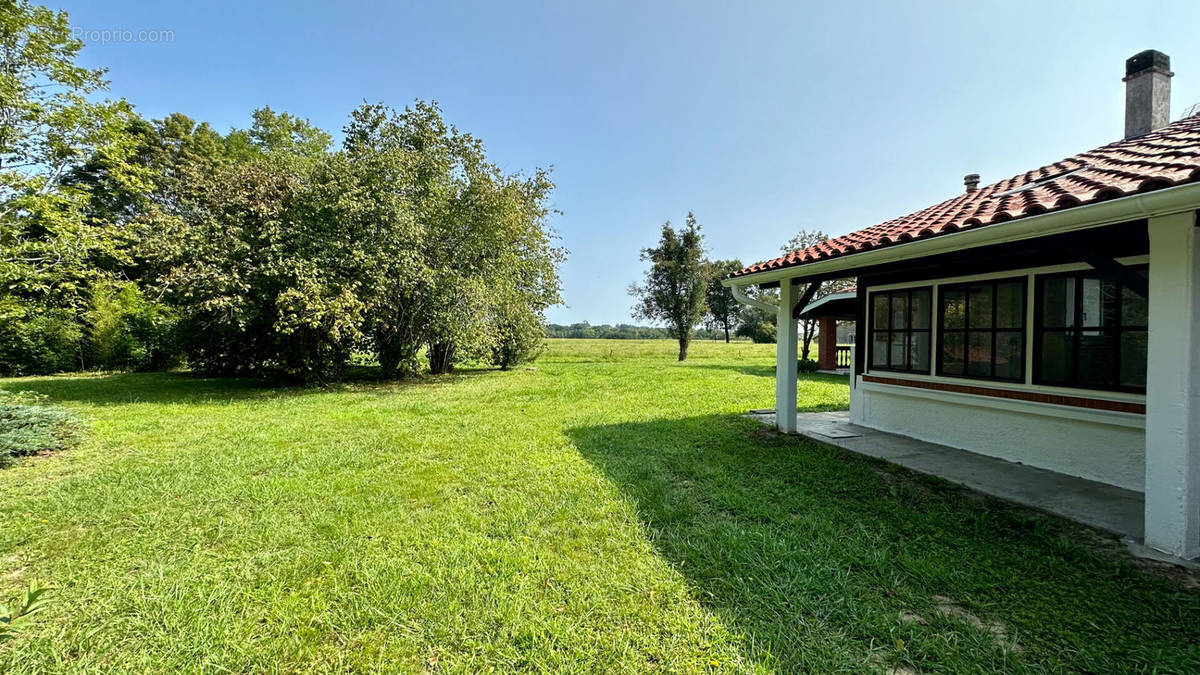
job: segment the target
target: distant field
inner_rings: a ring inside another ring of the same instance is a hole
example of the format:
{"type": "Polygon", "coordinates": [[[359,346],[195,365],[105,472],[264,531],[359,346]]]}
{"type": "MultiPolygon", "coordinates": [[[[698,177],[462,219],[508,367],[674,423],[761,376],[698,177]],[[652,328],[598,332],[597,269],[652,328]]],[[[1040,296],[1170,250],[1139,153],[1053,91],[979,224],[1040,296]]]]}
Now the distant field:
{"type": "MultiPolygon", "coordinates": [[[[1031,512],[1011,509],[841,451],[777,434],[741,416],[746,409],[773,406],[773,345],[697,341],[687,362],[679,364],[671,341],[555,340],[537,363],[511,372],[473,371],[403,383],[356,382],[329,389],[270,388],[255,382],[156,374],[0,379],[0,389],[38,391],[90,419],[92,439],[76,450],[26,460],[0,472],[0,597],[8,600],[32,580],[54,585],[53,603],[14,640],[0,645],[0,672],[118,671],[289,672],[863,672],[1200,671],[1200,592],[1139,570],[1107,538],[1031,512]]],[[[801,376],[799,402],[803,410],[845,409],[849,395],[845,377],[801,376]]]]}
{"type": "MultiPolygon", "coordinates": [[[[678,354],[678,343],[674,340],[579,339],[562,338],[547,340],[547,350],[543,358],[547,360],[560,361],[582,360],[600,358],[618,360],[664,359],[675,360],[678,354]]],[[[722,361],[753,362],[767,364],[773,368],[776,348],[775,344],[758,344],[748,341],[734,341],[727,344],[722,341],[694,340],[689,347],[689,363],[718,360],[722,361]]],[[[815,358],[816,346],[814,341],[810,358],[815,358]]]]}

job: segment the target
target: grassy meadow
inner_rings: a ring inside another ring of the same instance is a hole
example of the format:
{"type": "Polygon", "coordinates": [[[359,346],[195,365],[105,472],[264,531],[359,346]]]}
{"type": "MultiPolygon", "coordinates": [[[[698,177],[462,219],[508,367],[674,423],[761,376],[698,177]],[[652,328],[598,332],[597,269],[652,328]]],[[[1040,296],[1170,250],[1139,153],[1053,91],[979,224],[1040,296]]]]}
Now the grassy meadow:
{"type": "MultiPolygon", "coordinates": [[[[0,471],[0,605],[33,581],[53,586],[50,605],[0,648],[0,672],[586,672],[990,672],[1200,670],[1200,591],[1179,578],[1148,572],[1103,535],[815,443],[777,435],[741,413],[774,405],[773,345],[697,342],[682,365],[669,341],[558,340],[537,363],[509,372],[482,370],[401,383],[361,380],[330,388],[279,388],[252,381],[208,379],[182,374],[83,375],[0,380],[0,389],[37,391],[88,420],[90,438],[77,449],[29,458],[0,471]]],[[[845,377],[801,375],[801,410],[845,409],[849,401],[845,377]]]]}

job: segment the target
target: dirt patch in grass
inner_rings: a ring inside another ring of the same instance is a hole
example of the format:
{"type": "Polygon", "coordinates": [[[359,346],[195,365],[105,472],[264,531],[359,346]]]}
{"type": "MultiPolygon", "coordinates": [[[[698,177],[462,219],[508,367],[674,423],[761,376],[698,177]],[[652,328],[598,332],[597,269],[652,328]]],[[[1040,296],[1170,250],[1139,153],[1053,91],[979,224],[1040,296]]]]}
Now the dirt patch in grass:
{"type": "Polygon", "coordinates": [[[934,610],[939,615],[961,621],[978,630],[983,630],[991,634],[998,644],[1008,650],[1015,651],[1022,651],[1019,645],[1011,638],[1009,629],[1001,622],[991,620],[985,621],[946,596],[936,595],[932,597],[936,604],[934,610]]]}

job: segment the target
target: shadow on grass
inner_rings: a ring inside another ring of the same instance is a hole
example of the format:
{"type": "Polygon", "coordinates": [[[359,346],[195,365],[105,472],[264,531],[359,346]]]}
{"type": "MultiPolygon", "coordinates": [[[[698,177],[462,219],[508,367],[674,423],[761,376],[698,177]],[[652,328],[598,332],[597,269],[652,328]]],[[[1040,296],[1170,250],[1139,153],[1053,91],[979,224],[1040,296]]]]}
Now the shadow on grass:
{"type": "Polygon", "coordinates": [[[107,374],[83,373],[0,380],[0,389],[12,391],[30,391],[46,395],[50,402],[76,402],[99,406],[135,403],[169,403],[188,404],[219,401],[231,401],[305,396],[349,389],[369,389],[374,386],[403,387],[456,380],[491,372],[487,369],[461,369],[447,375],[423,375],[401,380],[385,380],[379,377],[378,368],[352,367],[343,380],[325,385],[302,385],[266,378],[239,378],[209,377],[186,372],[157,373],[117,373],[107,374]]]}
{"type": "Polygon", "coordinates": [[[849,670],[895,665],[944,670],[1105,670],[1150,667],[1186,671],[1200,667],[1200,594],[1141,571],[1113,551],[1111,540],[1057,519],[985,499],[942,482],[842,450],[768,432],[756,423],[734,415],[571,428],[568,432],[578,450],[612,480],[632,502],[658,553],[686,578],[694,596],[741,636],[749,659],[783,672],[849,670]],[[945,611],[946,598],[963,613],[945,611]]]}

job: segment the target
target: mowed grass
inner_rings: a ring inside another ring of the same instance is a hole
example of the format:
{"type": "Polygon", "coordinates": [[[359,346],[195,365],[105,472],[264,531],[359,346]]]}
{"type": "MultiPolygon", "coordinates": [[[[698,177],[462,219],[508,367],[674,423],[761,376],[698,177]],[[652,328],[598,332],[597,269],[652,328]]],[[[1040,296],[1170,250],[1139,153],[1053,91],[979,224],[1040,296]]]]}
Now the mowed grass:
{"type": "MultiPolygon", "coordinates": [[[[364,381],[329,389],[271,388],[256,382],[173,375],[69,376],[0,381],[0,389],[39,391],[89,418],[92,437],[83,447],[0,470],[0,591],[9,598],[32,580],[54,585],[54,603],[0,650],[0,671],[405,672],[563,671],[568,672],[857,672],[901,668],[900,672],[1200,670],[1200,592],[1173,579],[1144,572],[1101,536],[818,444],[776,435],[740,413],[773,404],[772,346],[698,342],[686,364],[676,363],[670,342],[563,341],[531,367],[510,372],[480,371],[399,384],[364,381]]],[[[803,376],[799,397],[804,410],[844,409],[849,397],[844,377],[803,376]]]]}

